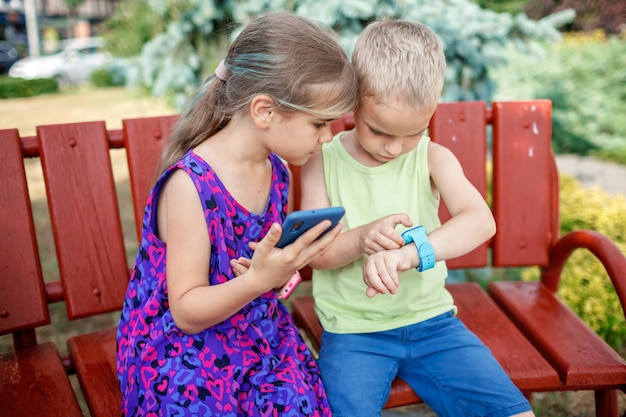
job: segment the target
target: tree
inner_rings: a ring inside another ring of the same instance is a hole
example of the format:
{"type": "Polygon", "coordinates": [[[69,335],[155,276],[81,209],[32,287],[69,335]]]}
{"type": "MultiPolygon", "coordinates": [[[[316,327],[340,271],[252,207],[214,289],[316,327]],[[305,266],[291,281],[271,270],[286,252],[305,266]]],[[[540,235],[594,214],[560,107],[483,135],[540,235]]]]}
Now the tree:
{"type": "Polygon", "coordinates": [[[171,97],[177,108],[181,108],[204,78],[211,73],[224,54],[228,44],[239,28],[260,13],[275,10],[289,10],[330,26],[338,35],[338,40],[349,55],[356,38],[366,24],[379,16],[388,16],[422,22],[432,28],[443,40],[448,65],[443,100],[490,100],[496,87],[489,75],[489,68],[505,62],[504,48],[511,42],[518,47],[534,53],[542,53],[539,43],[561,39],[557,27],[571,20],[574,16],[567,11],[536,21],[531,20],[523,14],[498,13],[482,9],[474,2],[467,0],[443,0],[436,2],[428,0],[346,0],[339,2],[332,0],[140,0],[146,2],[154,14],[167,23],[166,29],[145,44],[139,57],[128,62],[127,81],[132,85],[144,85],[155,95],[171,97]]]}

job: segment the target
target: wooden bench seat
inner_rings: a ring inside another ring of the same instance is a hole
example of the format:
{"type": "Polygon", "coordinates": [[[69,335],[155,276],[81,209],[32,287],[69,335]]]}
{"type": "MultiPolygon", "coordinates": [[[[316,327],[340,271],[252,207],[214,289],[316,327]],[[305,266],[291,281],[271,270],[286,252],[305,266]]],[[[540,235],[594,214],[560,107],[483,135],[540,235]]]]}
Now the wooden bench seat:
{"type": "MultiPolygon", "coordinates": [[[[0,335],[13,335],[12,348],[0,354],[0,413],[10,415],[72,415],[119,416],[121,398],[115,368],[115,325],[125,295],[130,265],[136,252],[144,208],[160,155],[178,115],[167,116],[124,120],[122,129],[109,130],[102,121],[39,126],[35,137],[21,137],[16,129],[0,130],[0,211],[2,224],[0,238],[0,335]],[[44,176],[50,223],[35,226],[23,160],[32,158],[29,163],[40,163],[44,176]],[[70,328],[58,344],[37,339],[36,330],[51,323],[50,304],[63,303],[68,321],[51,325],[70,328]],[[58,275],[44,281],[36,234],[53,234],[58,275]],[[130,183],[116,184],[111,165],[111,149],[125,148],[130,183]],[[83,320],[101,319],[101,326],[83,331],[83,320]],[[72,389],[68,375],[75,374],[81,387],[72,389]],[[130,211],[133,219],[122,222],[130,211]]],[[[485,342],[521,390],[530,397],[534,392],[562,390],[590,390],[596,392],[596,416],[617,417],[617,393],[626,387],[625,361],[556,298],[561,267],[574,247],[588,247],[604,263],[624,306],[626,299],[626,258],[612,242],[595,232],[582,231],[560,238],[558,216],[558,181],[554,159],[550,151],[551,121],[549,101],[495,103],[489,108],[482,102],[441,104],[435,113],[429,131],[432,139],[450,148],[459,158],[468,177],[492,205],[498,228],[497,236],[468,255],[448,262],[450,268],[483,268],[534,265],[543,267],[541,283],[498,282],[488,285],[488,293],[475,283],[449,284],[463,322],[485,342]]],[[[313,299],[308,295],[289,299],[294,318],[315,348],[319,348],[321,329],[313,310],[313,299]]],[[[386,408],[420,402],[419,398],[402,380],[395,380],[386,408]]],[[[351,128],[354,122],[349,115],[333,123],[334,131],[351,128]]],[[[300,195],[299,169],[293,166],[295,199],[300,195]]],[[[444,222],[449,216],[443,206],[439,215],[444,222]]],[[[310,269],[304,268],[302,276],[310,278],[310,269]]]]}

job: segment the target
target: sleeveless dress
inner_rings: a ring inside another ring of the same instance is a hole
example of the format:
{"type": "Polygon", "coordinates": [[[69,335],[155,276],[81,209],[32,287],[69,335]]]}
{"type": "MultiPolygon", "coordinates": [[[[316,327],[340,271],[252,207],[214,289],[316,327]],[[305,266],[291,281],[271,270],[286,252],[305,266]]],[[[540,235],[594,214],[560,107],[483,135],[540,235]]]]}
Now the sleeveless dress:
{"type": "Polygon", "coordinates": [[[185,171],[196,185],[205,213],[207,228],[211,242],[210,268],[208,282],[215,286],[234,278],[228,261],[241,256],[252,257],[249,241],[258,241],[266,234],[273,222],[282,223],[287,211],[289,176],[284,164],[274,153],[269,156],[273,168],[271,192],[264,212],[260,214],[251,213],[235,201],[210,166],[191,150],[160,177],[149,196],[143,221],[142,241],[132,270],[117,332],[117,369],[122,395],[122,416],[331,416],[330,410],[316,363],[294,324],[288,311],[272,290],[262,295],[228,319],[196,334],[183,333],[175,324],[169,309],[165,272],[166,246],[156,235],[157,222],[156,209],[160,191],[167,178],[177,169],[185,171]]]}

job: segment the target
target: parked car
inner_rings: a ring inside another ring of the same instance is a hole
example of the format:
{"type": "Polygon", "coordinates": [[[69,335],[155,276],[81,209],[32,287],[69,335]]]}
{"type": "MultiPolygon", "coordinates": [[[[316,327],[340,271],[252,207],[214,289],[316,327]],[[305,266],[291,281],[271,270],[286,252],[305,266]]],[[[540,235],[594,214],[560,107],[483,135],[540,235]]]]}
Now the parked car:
{"type": "Polygon", "coordinates": [[[111,60],[111,55],[104,50],[104,38],[92,37],[72,39],[64,41],[59,51],[51,54],[38,57],[30,57],[22,59],[13,64],[9,70],[9,76],[13,77],[30,79],[39,78],[56,78],[60,87],[83,83],[89,81],[91,74],[96,70],[107,66],[111,60]]]}
{"type": "Polygon", "coordinates": [[[19,55],[17,49],[10,44],[6,42],[0,41],[0,74],[6,74],[11,66],[19,59],[19,55]]]}

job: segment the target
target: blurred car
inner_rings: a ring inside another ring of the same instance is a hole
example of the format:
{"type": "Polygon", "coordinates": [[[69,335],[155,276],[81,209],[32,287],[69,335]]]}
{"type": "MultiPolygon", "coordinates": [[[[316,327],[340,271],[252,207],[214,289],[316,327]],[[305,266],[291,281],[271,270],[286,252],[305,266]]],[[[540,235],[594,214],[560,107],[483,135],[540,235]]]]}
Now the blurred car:
{"type": "Polygon", "coordinates": [[[105,42],[103,38],[92,37],[72,39],[62,42],[60,50],[51,54],[21,59],[11,66],[8,73],[11,77],[31,79],[38,78],[54,78],[58,81],[60,88],[89,81],[91,75],[95,70],[106,67],[111,62],[111,55],[104,50],[105,42]]]}
{"type": "Polygon", "coordinates": [[[19,55],[17,49],[10,44],[6,42],[0,41],[0,74],[6,74],[11,66],[19,59],[19,55]]]}

